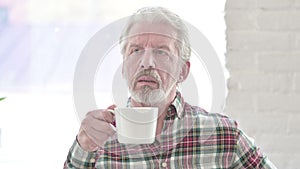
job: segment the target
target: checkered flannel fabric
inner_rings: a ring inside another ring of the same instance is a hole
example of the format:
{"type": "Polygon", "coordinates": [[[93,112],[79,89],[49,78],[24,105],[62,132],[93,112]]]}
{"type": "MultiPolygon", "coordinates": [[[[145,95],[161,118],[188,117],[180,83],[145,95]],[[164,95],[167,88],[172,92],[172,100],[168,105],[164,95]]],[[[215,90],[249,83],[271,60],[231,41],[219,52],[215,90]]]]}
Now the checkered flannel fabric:
{"type": "Polygon", "coordinates": [[[76,140],[74,142],[69,152],[64,168],[89,168],[122,169],[145,169],[168,168],[174,169],[189,168],[193,169],[200,168],[216,169],[227,168],[276,168],[260,151],[248,137],[237,127],[237,123],[229,118],[221,114],[209,113],[198,107],[185,103],[180,93],[178,93],[173,103],[169,106],[167,115],[164,120],[164,123],[161,135],[157,136],[154,144],[142,144],[138,145],[130,144],[122,144],[117,141],[117,135],[112,136],[105,144],[104,147],[100,148],[95,152],[87,152],[82,149],[76,140]]]}

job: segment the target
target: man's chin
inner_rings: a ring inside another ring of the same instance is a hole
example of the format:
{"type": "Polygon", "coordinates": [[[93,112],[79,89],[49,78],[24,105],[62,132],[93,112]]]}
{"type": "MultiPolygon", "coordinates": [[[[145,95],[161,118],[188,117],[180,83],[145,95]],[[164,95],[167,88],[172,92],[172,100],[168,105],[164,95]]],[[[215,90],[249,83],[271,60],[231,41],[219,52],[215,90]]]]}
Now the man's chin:
{"type": "Polygon", "coordinates": [[[148,88],[149,89],[145,90],[142,89],[131,92],[132,98],[136,101],[143,104],[151,106],[156,106],[157,104],[161,104],[166,98],[165,92],[163,90],[159,89],[152,89],[152,90],[148,88]]]}
{"type": "Polygon", "coordinates": [[[145,91],[150,92],[154,90],[158,90],[158,88],[157,87],[153,88],[155,87],[148,85],[143,85],[141,86],[136,86],[134,90],[134,92],[147,92],[145,91]]]}

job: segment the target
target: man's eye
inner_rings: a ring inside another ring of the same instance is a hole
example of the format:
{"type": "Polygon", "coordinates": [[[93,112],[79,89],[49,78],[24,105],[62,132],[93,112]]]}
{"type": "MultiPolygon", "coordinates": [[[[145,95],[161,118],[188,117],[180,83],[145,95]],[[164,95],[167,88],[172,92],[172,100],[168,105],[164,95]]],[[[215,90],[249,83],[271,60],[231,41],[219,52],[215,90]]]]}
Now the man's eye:
{"type": "Polygon", "coordinates": [[[143,51],[139,48],[134,48],[131,50],[131,54],[138,54],[142,52],[143,51]]]}
{"type": "Polygon", "coordinates": [[[160,55],[169,56],[169,52],[165,50],[161,49],[157,49],[156,51],[155,49],[155,54],[160,55]]]}

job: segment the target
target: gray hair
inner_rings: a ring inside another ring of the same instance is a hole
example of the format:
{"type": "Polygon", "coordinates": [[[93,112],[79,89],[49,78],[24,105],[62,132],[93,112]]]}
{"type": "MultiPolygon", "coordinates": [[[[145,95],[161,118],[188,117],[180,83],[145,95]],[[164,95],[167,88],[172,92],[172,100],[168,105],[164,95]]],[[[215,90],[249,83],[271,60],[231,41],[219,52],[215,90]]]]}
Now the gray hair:
{"type": "Polygon", "coordinates": [[[177,34],[177,37],[171,37],[177,40],[175,44],[178,49],[179,53],[179,56],[185,61],[189,61],[191,53],[191,49],[188,34],[188,29],[179,16],[172,12],[162,7],[146,7],[140,9],[130,17],[128,22],[124,29],[120,38],[121,49],[123,56],[125,52],[126,42],[126,38],[128,38],[128,36],[129,32],[133,25],[139,22],[160,23],[164,23],[168,24],[173,28],[174,28],[177,34]]]}

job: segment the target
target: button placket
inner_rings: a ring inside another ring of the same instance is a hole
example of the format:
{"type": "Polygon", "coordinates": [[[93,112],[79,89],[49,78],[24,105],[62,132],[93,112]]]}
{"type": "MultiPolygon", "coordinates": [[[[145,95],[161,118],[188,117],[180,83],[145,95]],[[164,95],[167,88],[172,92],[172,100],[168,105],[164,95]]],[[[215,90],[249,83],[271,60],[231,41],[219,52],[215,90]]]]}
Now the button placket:
{"type": "Polygon", "coordinates": [[[164,169],[165,168],[167,167],[167,163],[166,162],[162,162],[161,165],[164,169]]]}

